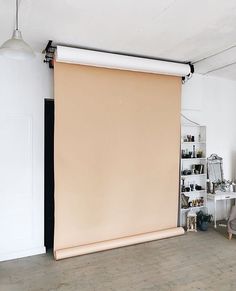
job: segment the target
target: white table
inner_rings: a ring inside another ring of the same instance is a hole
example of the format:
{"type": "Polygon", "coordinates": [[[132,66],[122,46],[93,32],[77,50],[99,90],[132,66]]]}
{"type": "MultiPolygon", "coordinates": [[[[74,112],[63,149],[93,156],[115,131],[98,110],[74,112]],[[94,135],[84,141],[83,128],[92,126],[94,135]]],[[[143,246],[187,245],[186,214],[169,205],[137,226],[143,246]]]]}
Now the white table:
{"type": "Polygon", "coordinates": [[[216,191],[216,194],[207,193],[207,199],[215,201],[214,202],[214,225],[215,229],[217,227],[216,222],[216,215],[217,211],[216,204],[217,206],[217,201],[221,201],[223,200],[225,201],[229,200],[234,199],[236,203],[236,192],[230,192],[216,191]]]}

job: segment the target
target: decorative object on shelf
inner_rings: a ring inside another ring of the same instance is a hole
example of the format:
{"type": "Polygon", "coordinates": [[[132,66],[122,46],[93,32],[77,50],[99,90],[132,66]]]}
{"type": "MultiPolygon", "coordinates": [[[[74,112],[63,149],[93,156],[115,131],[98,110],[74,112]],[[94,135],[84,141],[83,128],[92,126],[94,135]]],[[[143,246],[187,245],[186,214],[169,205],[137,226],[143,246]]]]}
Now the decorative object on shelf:
{"type": "Polygon", "coordinates": [[[191,135],[187,135],[187,142],[191,142],[192,140],[192,136],[191,135]]]}
{"type": "Polygon", "coordinates": [[[204,174],[204,165],[202,164],[192,164],[191,167],[191,171],[190,169],[186,169],[182,170],[181,174],[184,175],[199,175],[204,174]]]}
{"type": "Polygon", "coordinates": [[[191,175],[192,174],[191,170],[186,169],[182,171],[182,175],[186,176],[187,175],[191,175]]]}
{"type": "Polygon", "coordinates": [[[193,200],[189,202],[189,207],[200,207],[204,206],[204,197],[200,197],[202,198],[193,199],[193,200]]]}
{"type": "Polygon", "coordinates": [[[195,164],[194,167],[195,165],[194,170],[195,168],[195,174],[203,174],[204,172],[204,165],[202,164],[195,164]]]}
{"type": "Polygon", "coordinates": [[[197,158],[196,157],[195,145],[193,145],[193,149],[192,156],[193,158],[197,158]]]}
{"type": "Polygon", "coordinates": [[[193,165],[191,166],[192,170],[192,173],[194,176],[195,172],[195,165],[193,165]]]}
{"type": "Polygon", "coordinates": [[[197,216],[195,212],[191,209],[187,214],[187,232],[197,232],[197,216]]]}
{"type": "Polygon", "coordinates": [[[182,142],[190,142],[188,143],[193,142],[191,143],[195,142],[195,136],[188,134],[185,136],[184,136],[182,140],[184,141],[182,142]]]}
{"type": "Polygon", "coordinates": [[[181,196],[181,208],[185,208],[184,209],[189,207],[189,197],[182,193],[181,196]]]}
{"type": "Polygon", "coordinates": [[[198,192],[199,191],[202,190],[202,186],[201,185],[197,185],[196,183],[195,188],[198,192]]]}
{"type": "Polygon", "coordinates": [[[197,150],[197,156],[196,154],[197,158],[202,158],[203,156],[203,151],[201,150],[197,150]]]}
{"type": "Polygon", "coordinates": [[[208,225],[212,220],[213,216],[209,214],[204,213],[202,210],[201,210],[196,213],[197,217],[197,224],[198,228],[202,231],[207,231],[208,229],[208,225]]]}
{"type": "Polygon", "coordinates": [[[185,192],[185,178],[181,178],[181,190],[180,188],[181,192],[185,192]]]}
{"type": "Polygon", "coordinates": [[[187,148],[186,150],[182,150],[182,158],[192,158],[192,151],[189,151],[187,148]]]}

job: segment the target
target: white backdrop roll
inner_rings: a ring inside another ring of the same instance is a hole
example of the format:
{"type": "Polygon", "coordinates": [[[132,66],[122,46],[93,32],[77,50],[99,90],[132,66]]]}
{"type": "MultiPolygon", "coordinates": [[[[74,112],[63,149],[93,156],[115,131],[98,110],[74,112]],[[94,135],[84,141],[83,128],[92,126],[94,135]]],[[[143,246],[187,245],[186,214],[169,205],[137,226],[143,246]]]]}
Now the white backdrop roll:
{"type": "Polygon", "coordinates": [[[178,76],[185,76],[190,74],[190,67],[188,64],[184,64],[172,62],[150,59],[145,58],[122,55],[116,54],[76,48],[67,47],[63,46],[57,46],[56,55],[56,61],[59,62],[77,64],[116,69],[134,71],[149,73],[169,75],[178,76]]]}

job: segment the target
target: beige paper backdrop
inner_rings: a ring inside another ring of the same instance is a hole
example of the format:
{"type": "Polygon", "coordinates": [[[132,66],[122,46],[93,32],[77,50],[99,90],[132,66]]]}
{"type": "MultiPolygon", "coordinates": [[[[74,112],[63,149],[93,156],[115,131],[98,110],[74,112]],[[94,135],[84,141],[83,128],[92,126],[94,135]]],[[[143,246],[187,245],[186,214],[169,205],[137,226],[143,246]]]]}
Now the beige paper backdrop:
{"type": "Polygon", "coordinates": [[[54,73],[55,77],[55,228],[54,247],[55,251],[68,248],[171,228],[177,227],[178,205],[179,163],[181,78],[169,76],[92,67],[60,63],[55,63],[54,73]]]}

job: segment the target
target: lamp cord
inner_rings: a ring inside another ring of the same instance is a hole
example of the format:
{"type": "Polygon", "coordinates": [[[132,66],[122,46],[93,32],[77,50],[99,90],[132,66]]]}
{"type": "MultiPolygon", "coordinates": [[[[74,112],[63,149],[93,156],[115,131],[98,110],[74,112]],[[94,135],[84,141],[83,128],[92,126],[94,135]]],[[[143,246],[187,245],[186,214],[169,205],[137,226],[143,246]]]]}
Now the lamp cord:
{"type": "Polygon", "coordinates": [[[181,116],[190,122],[196,125],[200,126],[201,125],[197,123],[188,118],[184,115],[181,113],[181,116]]]}
{"type": "Polygon", "coordinates": [[[18,14],[19,6],[18,0],[16,0],[16,30],[19,30],[18,18],[18,14]]]}

